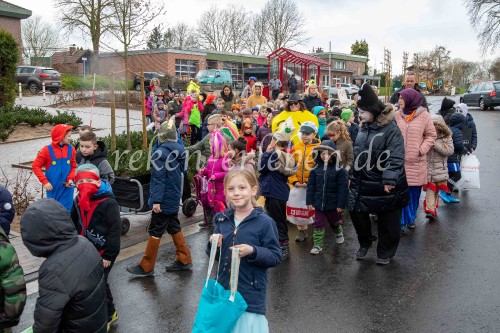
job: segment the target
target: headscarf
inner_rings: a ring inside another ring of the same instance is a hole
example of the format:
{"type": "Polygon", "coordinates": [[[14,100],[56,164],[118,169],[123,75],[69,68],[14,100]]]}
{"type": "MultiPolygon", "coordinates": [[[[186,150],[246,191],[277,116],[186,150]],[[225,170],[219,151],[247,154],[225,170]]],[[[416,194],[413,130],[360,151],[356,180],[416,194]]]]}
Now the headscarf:
{"type": "Polygon", "coordinates": [[[405,103],[405,108],[403,111],[404,114],[409,115],[419,107],[423,105],[424,101],[424,99],[420,92],[419,92],[414,89],[404,89],[399,92],[400,95],[403,99],[405,103]]]}
{"type": "Polygon", "coordinates": [[[465,103],[461,103],[456,106],[458,112],[462,111],[461,112],[465,117],[467,117],[468,111],[468,107],[465,103]]]}

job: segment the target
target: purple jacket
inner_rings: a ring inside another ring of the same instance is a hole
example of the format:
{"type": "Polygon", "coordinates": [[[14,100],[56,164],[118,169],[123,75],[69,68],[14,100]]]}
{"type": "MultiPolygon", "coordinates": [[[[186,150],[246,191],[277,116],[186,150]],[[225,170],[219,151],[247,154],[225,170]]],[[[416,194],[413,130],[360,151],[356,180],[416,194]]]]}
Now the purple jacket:
{"type": "Polygon", "coordinates": [[[257,146],[258,148],[262,148],[262,151],[265,152],[272,139],[272,129],[266,125],[268,124],[266,123],[262,126],[261,126],[257,132],[257,146]]]}

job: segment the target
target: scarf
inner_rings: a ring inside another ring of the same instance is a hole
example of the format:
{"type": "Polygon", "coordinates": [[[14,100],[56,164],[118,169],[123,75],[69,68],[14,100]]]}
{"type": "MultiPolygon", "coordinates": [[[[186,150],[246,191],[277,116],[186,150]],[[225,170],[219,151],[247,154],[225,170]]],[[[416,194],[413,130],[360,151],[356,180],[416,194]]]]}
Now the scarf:
{"type": "MultiPolygon", "coordinates": [[[[78,186],[78,206],[85,211],[90,210],[90,200],[93,195],[97,194],[99,190],[99,186],[93,183],[88,182],[84,183],[80,183],[78,186]]],[[[98,176],[93,172],[86,171],[77,173],[75,178],[75,182],[81,179],[88,179],[99,180],[99,176],[98,176]]]]}

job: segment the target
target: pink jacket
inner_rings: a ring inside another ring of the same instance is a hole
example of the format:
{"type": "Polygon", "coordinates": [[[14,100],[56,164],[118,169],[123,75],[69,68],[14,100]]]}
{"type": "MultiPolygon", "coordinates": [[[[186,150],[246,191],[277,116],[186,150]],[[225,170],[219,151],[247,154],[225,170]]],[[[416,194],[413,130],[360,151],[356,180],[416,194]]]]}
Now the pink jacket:
{"type": "Polygon", "coordinates": [[[224,186],[223,184],[224,178],[229,168],[228,163],[228,158],[224,157],[216,159],[211,155],[208,160],[205,168],[203,169],[202,174],[209,180],[208,187],[209,192],[213,194],[213,199],[218,200],[225,204],[226,201],[224,193],[224,186]]]}
{"type": "Polygon", "coordinates": [[[427,167],[428,161],[427,154],[434,145],[437,135],[430,113],[423,107],[419,107],[415,115],[411,121],[407,122],[404,115],[401,110],[396,112],[396,120],[404,139],[405,151],[405,168],[407,180],[409,186],[421,186],[427,183],[427,167]]]}
{"type": "MultiPolygon", "coordinates": [[[[174,117],[178,118],[182,117],[182,123],[186,125],[188,125],[190,115],[192,110],[194,106],[194,102],[190,96],[187,96],[184,100],[181,112],[177,113],[174,117]]],[[[200,113],[200,115],[203,111],[203,106],[202,102],[198,100],[198,109],[200,113]]]]}

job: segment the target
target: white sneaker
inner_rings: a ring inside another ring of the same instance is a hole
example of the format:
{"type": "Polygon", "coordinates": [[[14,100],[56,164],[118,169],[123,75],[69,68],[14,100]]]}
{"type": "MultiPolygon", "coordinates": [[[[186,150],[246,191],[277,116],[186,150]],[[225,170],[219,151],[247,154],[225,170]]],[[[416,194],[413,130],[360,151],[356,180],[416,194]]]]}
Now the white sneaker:
{"type": "Polygon", "coordinates": [[[310,252],[310,254],[316,255],[320,253],[322,250],[322,248],[320,246],[316,245],[314,245],[310,252]]]}
{"type": "Polygon", "coordinates": [[[341,227],[338,228],[340,228],[340,232],[339,233],[335,233],[335,242],[338,244],[342,244],[344,241],[343,231],[341,227]]]}

